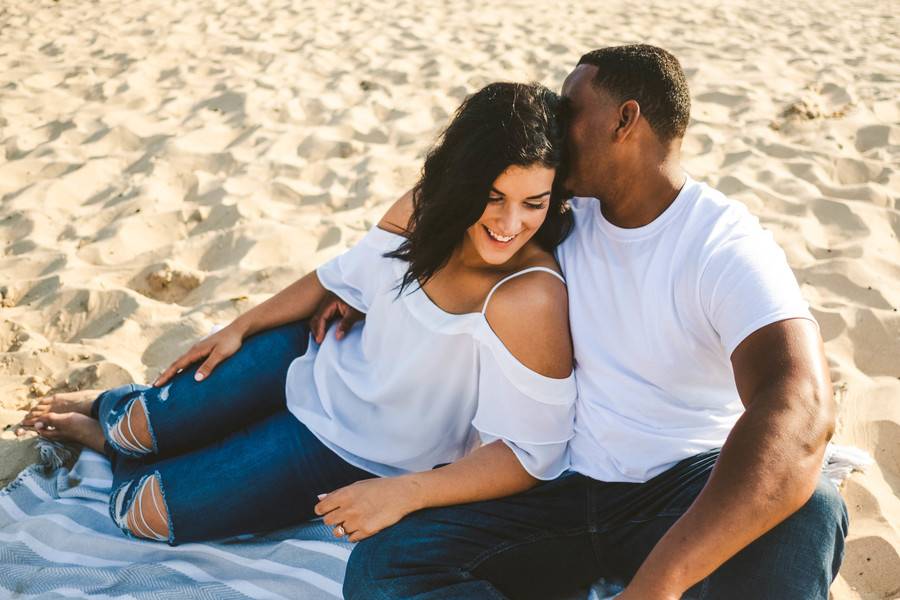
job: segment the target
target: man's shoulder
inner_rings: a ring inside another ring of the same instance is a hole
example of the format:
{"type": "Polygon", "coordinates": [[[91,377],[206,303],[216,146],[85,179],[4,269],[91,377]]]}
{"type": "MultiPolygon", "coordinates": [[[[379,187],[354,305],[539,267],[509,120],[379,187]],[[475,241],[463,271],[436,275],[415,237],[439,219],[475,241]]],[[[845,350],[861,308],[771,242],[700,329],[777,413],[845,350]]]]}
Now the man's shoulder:
{"type": "Polygon", "coordinates": [[[766,233],[758,218],[751,213],[745,204],[702,182],[692,182],[697,186],[694,200],[684,216],[684,221],[681,225],[682,238],[686,236],[696,244],[708,251],[715,251],[727,247],[732,242],[749,238],[753,238],[766,233]]]}

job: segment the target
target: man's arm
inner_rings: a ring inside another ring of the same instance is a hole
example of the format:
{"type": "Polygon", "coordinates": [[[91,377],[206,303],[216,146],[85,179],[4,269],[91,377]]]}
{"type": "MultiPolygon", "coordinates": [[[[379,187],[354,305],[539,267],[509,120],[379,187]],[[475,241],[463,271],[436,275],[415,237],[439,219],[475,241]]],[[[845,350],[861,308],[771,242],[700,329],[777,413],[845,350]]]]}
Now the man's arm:
{"type": "Polygon", "coordinates": [[[736,348],[731,357],[737,388],[746,410],[733,428],[705,487],[689,509],[660,540],[637,572],[621,598],[679,598],[682,593],[709,575],[727,560],[803,506],[813,494],[819,478],[825,447],[833,432],[835,418],[832,391],[822,340],[814,323],[805,319],[790,319],[766,326],[750,335],[736,348]]]}

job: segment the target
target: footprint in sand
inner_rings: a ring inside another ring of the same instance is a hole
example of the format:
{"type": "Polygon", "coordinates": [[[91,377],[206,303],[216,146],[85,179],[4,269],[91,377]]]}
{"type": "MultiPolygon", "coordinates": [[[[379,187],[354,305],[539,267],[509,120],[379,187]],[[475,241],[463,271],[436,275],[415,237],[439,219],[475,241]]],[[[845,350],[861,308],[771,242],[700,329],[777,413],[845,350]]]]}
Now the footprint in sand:
{"type": "Polygon", "coordinates": [[[860,152],[867,152],[873,149],[900,144],[900,128],[895,126],[881,125],[869,125],[858,129],[856,136],[856,149],[860,152]]]}
{"type": "MultiPolygon", "coordinates": [[[[853,358],[858,369],[869,376],[886,376],[900,378],[900,363],[897,359],[900,354],[900,313],[890,312],[879,314],[868,308],[861,308],[856,310],[853,324],[849,327],[849,337],[853,345],[853,358]]],[[[892,311],[892,307],[886,305],[886,311],[892,311]]]]}
{"type": "Polygon", "coordinates": [[[192,291],[198,287],[202,281],[199,275],[189,271],[173,267],[167,264],[150,266],[137,276],[130,286],[143,295],[167,303],[179,303],[192,291]]]}
{"type": "Polygon", "coordinates": [[[23,343],[30,339],[30,335],[25,331],[23,327],[12,321],[8,320],[4,320],[0,325],[0,353],[12,352],[16,352],[22,347],[23,343]]]}
{"type": "Polygon", "coordinates": [[[840,572],[850,585],[865,598],[896,598],[900,590],[900,555],[885,538],[874,536],[868,536],[848,541],[845,560],[840,572]]]}

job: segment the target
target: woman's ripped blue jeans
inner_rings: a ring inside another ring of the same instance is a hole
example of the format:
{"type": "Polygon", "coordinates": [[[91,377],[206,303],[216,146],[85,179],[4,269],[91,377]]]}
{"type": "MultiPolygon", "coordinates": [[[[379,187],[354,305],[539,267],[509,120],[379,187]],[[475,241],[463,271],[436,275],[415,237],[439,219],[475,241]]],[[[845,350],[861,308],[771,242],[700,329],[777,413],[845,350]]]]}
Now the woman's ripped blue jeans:
{"type": "Polygon", "coordinates": [[[214,539],[294,525],[312,518],[317,496],[373,475],[347,463],[326,447],[286,409],[285,380],[290,361],[306,352],[309,331],[305,322],[295,322],[248,337],[238,352],[224,361],[201,383],[193,379],[199,362],[175,376],[165,387],[132,384],[104,391],[94,403],[92,411],[102,426],[114,476],[109,510],[114,521],[131,537],[166,541],[171,544],[214,539]]]}

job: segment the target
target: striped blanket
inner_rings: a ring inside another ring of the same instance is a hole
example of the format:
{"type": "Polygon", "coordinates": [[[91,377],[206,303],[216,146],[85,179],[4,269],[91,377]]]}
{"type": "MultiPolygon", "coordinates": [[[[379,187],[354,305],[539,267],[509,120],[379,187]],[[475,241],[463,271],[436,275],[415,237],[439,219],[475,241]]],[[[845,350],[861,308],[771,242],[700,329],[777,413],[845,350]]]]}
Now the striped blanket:
{"type": "Polygon", "coordinates": [[[242,536],[213,543],[174,546],[126,539],[109,517],[107,501],[112,477],[106,457],[86,449],[71,470],[62,467],[45,475],[42,465],[31,466],[0,493],[0,597],[33,598],[81,598],[121,600],[207,598],[211,600],[280,599],[332,600],[340,597],[343,575],[352,545],[331,538],[330,529],[318,522],[265,535],[242,536]]]}
{"type": "MultiPolygon", "coordinates": [[[[353,545],[333,539],[329,528],[318,522],[263,535],[248,535],[210,543],[173,546],[125,538],[109,517],[107,505],[112,476],[107,458],[85,449],[71,470],[59,465],[50,470],[40,464],[29,467],[0,493],[0,597],[55,599],[64,598],[88,598],[96,600],[205,599],[215,600],[280,599],[329,600],[340,597],[343,574],[353,545]]],[[[824,470],[837,483],[872,460],[868,455],[856,449],[831,446],[824,470]]],[[[602,600],[613,597],[620,587],[599,582],[574,599],[602,600]]]]}

